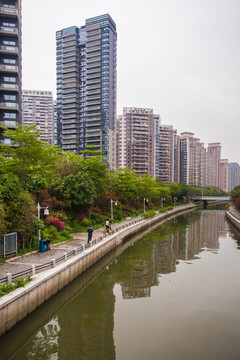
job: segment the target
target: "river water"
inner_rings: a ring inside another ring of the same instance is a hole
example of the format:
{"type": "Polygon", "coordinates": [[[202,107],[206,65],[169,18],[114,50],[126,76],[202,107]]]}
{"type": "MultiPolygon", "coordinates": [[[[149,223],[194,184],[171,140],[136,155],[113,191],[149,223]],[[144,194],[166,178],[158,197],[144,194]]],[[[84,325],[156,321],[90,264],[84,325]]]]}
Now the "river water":
{"type": "Polygon", "coordinates": [[[173,360],[177,359],[192,360],[212,359],[225,360],[240,359],[240,240],[226,222],[224,210],[199,210],[178,217],[137,236],[133,237],[94,266],[0,338],[0,359],[36,359],[127,360],[173,360]]]}

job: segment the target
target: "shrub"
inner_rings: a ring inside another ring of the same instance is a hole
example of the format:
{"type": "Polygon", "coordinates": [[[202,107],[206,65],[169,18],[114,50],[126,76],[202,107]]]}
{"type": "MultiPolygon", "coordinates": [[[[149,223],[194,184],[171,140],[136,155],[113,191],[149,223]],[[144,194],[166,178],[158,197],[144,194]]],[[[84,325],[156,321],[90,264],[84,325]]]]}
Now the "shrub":
{"type": "Polygon", "coordinates": [[[144,214],[144,218],[148,219],[149,218],[155,216],[155,214],[156,214],[154,210],[150,210],[148,211],[144,214]]]}
{"type": "Polygon", "coordinates": [[[58,235],[58,232],[55,226],[51,225],[49,226],[42,231],[42,238],[50,238],[52,240],[57,239],[58,235]]]}
{"type": "Polygon", "coordinates": [[[89,226],[90,222],[91,221],[86,218],[85,217],[82,221],[82,225],[85,226],[89,226]]]}
{"type": "Polygon", "coordinates": [[[123,214],[121,210],[114,210],[113,215],[114,213],[114,219],[120,221],[123,219],[123,214]]]}
{"type": "Polygon", "coordinates": [[[57,218],[53,216],[47,216],[46,218],[46,222],[52,225],[57,228],[61,229],[65,227],[65,226],[62,222],[62,221],[57,218]]]}
{"type": "Polygon", "coordinates": [[[24,287],[26,283],[30,282],[31,280],[30,276],[26,277],[28,278],[24,278],[22,277],[17,279],[13,282],[9,284],[0,284],[0,297],[1,297],[6,294],[20,287],[24,287]]]}
{"type": "Polygon", "coordinates": [[[95,224],[99,224],[104,223],[104,218],[100,213],[96,212],[92,212],[91,215],[91,221],[95,224]]]}

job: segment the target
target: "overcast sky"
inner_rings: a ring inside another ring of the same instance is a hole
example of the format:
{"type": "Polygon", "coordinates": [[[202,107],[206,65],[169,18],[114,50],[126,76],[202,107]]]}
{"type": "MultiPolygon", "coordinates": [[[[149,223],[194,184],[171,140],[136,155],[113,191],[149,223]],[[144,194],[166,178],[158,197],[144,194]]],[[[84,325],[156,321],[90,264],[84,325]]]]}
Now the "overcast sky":
{"type": "Polygon", "coordinates": [[[75,25],[79,27],[85,24],[85,19],[107,13],[111,15],[117,26],[118,39],[117,46],[117,70],[118,74],[117,93],[117,114],[122,114],[122,107],[144,107],[153,108],[155,114],[160,114],[163,124],[173,125],[177,129],[179,134],[184,131],[191,131],[207,146],[209,142],[220,142],[222,146],[222,158],[227,158],[231,162],[240,162],[240,39],[240,0],[85,0],[23,0],[23,89],[53,91],[54,99],[56,92],[56,47],[55,34],[57,30],[75,25]]]}

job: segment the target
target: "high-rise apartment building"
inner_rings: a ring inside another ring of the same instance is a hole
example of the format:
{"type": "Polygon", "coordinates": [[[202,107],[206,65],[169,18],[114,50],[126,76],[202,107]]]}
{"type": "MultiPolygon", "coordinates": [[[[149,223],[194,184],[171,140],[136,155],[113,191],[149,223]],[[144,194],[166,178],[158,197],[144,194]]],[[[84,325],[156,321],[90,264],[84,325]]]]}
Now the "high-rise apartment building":
{"type": "Polygon", "coordinates": [[[185,182],[190,185],[210,186],[212,181],[212,163],[211,158],[204,147],[204,144],[200,142],[200,139],[194,137],[194,134],[189,132],[181,133],[180,144],[180,181],[185,182]]]}
{"type": "Polygon", "coordinates": [[[41,133],[40,138],[50,144],[53,144],[53,133],[54,117],[53,96],[52,92],[48,91],[28,90],[22,90],[22,121],[23,125],[27,126],[36,125],[37,130],[41,133]]]}
{"type": "Polygon", "coordinates": [[[134,169],[137,173],[142,175],[146,174],[154,178],[156,177],[156,168],[158,145],[158,129],[160,121],[160,115],[153,115],[153,109],[145,108],[135,108],[131,107],[129,108],[123,108],[123,115],[117,117],[117,167],[120,168],[134,169]]]}
{"type": "Polygon", "coordinates": [[[228,192],[229,184],[229,164],[227,159],[221,159],[220,162],[220,173],[219,186],[223,191],[228,192]]]}
{"type": "Polygon", "coordinates": [[[57,51],[57,104],[58,126],[58,143],[64,149],[79,154],[87,147],[93,145],[94,149],[102,151],[105,158],[110,168],[116,168],[115,139],[116,109],[116,45],[117,39],[116,26],[110,15],[106,14],[92,18],[86,20],[85,25],[79,28],[75,26],[61,30],[56,33],[57,51]]]}
{"type": "MultiPolygon", "coordinates": [[[[21,12],[21,0],[0,0],[0,124],[8,128],[13,129],[16,127],[16,122],[22,124],[21,103],[22,70],[21,51],[21,25],[22,21],[21,12]]],[[[0,143],[11,145],[11,140],[4,137],[2,129],[0,129],[0,143]]]]}
{"type": "Polygon", "coordinates": [[[159,155],[158,164],[159,172],[158,177],[162,182],[167,183],[178,183],[180,174],[179,168],[180,164],[180,144],[179,137],[177,134],[177,130],[173,129],[173,125],[159,125],[159,155]]]}
{"type": "Polygon", "coordinates": [[[240,167],[238,163],[234,162],[230,163],[229,164],[229,185],[228,190],[229,192],[233,190],[234,188],[235,187],[240,185],[240,167]]]}
{"type": "Polygon", "coordinates": [[[221,150],[221,144],[219,143],[209,143],[208,146],[208,152],[210,155],[212,159],[212,185],[218,187],[219,187],[220,183],[220,168],[221,150]]]}

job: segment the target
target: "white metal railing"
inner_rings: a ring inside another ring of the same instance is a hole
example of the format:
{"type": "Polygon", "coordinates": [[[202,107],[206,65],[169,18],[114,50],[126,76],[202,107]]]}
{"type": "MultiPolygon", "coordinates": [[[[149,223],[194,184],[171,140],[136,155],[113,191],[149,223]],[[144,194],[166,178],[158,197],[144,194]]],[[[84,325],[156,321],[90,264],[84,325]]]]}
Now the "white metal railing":
{"type": "Polygon", "coordinates": [[[60,257],[53,259],[49,262],[39,265],[30,265],[30,268],[28,269],[14,274],[8,273],[2,278],[0,279],[0,283],[4,283],[8,282],[9,283],[20,277],[25,276],[30,276],[40,272],[54,267],[58,264],[67,260],[72,257],[78,255],[76,254],[83,253],[84,257],[85,255],[84,251],[89,248],[95,245],[104,240],[104,238],[115,233],[125,229],[143,220],[140,216],[126,223],[117,226],[107,234],[104,234],[93,240],[92,240],[90,244],[83,244],[71,251],[65,253],[60,257]]]}

